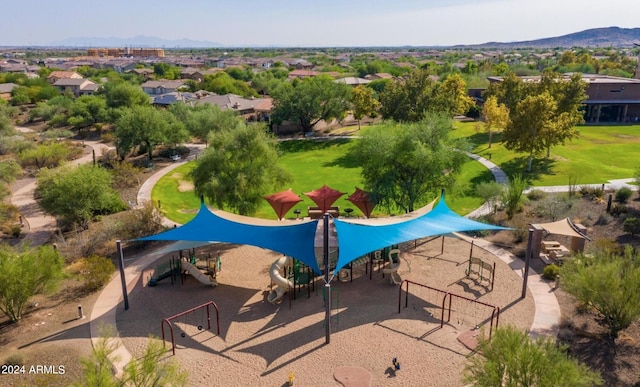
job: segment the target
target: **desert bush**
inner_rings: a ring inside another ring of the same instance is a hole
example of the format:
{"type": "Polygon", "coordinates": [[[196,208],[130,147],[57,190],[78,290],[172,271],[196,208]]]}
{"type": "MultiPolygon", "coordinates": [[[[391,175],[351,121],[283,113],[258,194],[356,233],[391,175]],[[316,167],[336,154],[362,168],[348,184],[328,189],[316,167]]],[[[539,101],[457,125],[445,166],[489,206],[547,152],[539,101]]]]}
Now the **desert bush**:
{"type": "Polygon", "coordinates": [[[510,226],[514,228],[511,231],[514,240],[513,242],[517,244],[518,243],[522,242],[527,239],[529,227],[525,221],[518,221],[510,226]]]}
{"type": "Polygon", "coordinates": [[[52,129],[45,131],[42,135],[43,137],[48,139],[69,138],[73,137],[74,133],[70,130],[66,129],[52,129]]]}
{"type": "Polygon", "coordinates": [[[77,261],[68,268],[71,273],[80,275],[84,281],[85,287],[88,291],[95,291],[101,288],[108,283],[115,270],[115,266],[110,259],[102,256],[92,255],[77,261]]]}
{"type": "Polygon", "coordinates": [[[542,273],[543,278],[547,279],[548,280],[554,280],[558,277],[560,270],[558,266],[554,264],[551,264],[546,266],[543,270],[543,275],[542,273]]]}
{"type": "Polygon", "coordinates": [[[135,167],[132,163],[125,161],[120,162],[112,162],[111,165],[112,166],[113,182],[114,187],[118,189],[129,188],[135,187],[140,184],[140,178],[139,176],[142,170],[141,168],[135,167]]]}
{"type": "Polygon", "coordinates": [[[509,181],[507,188],[503,193],[502,202],[504,204],[508,218],[512,219],[516,212],[520,210],[522,203],[523,192],[526,187],[527,183],[525,179],[520,175],[516,173],[509,181]]]}
{"type": "Polygon", "coordinates": [[[490,207],[492,212],[496,212],[502,191],[504,188],[501,184],[494,181],[487,182],[483,182],[475,186],[476,195],[480,196],[490,207]]]}
{"type": "Polygon", "coordinates": [[[618,189],[615,194],[615,201],[619,202],[620,203],[626,203],[633,193],[633,191],[627,187],[623,187],[619,189],[618,189]]]}
{"type": "Polygon", "coordinates": [[[598,198],[602,198],[604,194],[604,191],[601,186],[594,186],[584,185],[580,187],[580,193],[583,197],[587,197],[593,199],[598,198]]]}
{"type": "Polygon", "coordinates": [[[24,356],[20,353],[15,353],[10,355],[3,361],[3,365],[6,365],[21,366],[25,364],[24,356]]]}
{"type": "Polygon", "coordinates": [[[102,134],[101,132],[100,138],[101,142],[106,143],[110,143],[115,141],[116,137],[114,133],[112,132],[103,132],[102,134]]]}
{"type": "Polygon", "coordinates": [[[155,208],[151,202],[147,202],[140,208],[134,209],[126,212],[121,220],[118,230],[120,239],[133,239],[158,233],[164,229],[162,222],[162,216],[159,211],[155,208]]]}
{"type": "Polygon", "coordinates": [[[10,136],[0,137],[0,155],[13,154],[18,154],[24,151],[35,148],[34,141],[28,141],[22,136],[15,135],[17,136],[10,136]]]}
{"type": "Polygon", "coordinates": [[[601,213],[603,214],[600,214],[594,224],[597,225],[606,225],[612,222],[614,219],[612,216],[606,213],[601,213]]]}
{"type": "Polygon", "coordinates": [[[616,204],[611,207],[610,214],[614,217],[618,217],[629,212],[628,208],[626,206],[618,204],[616,204]]]}
{"type": "Polygon", "coordinates": [[[623,253],[623,248],[616,241],[609,239],[603,238],[599,238],[594,241],[592,245],[592,249],[594,250],[596,254],[608,254],[619,255],[623,253]]]}
{"type": "Polygon", "coordinates": [[[546,197],[547,193],[541,190],[535,189],[534,189],[530,191],[526,195],[529,200],[534,201],[540,200],[546,197]]]}
{"type": "Polygon", "coordinates": [[[552,195],[554,196],[549,196],[539,202],[539,203],[535,208],[535,213],[551,221],[555,221],[564,216],[567,212],[573,206],[573,202],[571,198],[561,197],[557,195],[552,195]]]}
{"type": "Polygon", "coordinates": [[[625,219],[623,225],[623,231],[630,234],[635,235],[640,233],[640,218],[632,217],[628,217],[630,218],[625,219]]]}

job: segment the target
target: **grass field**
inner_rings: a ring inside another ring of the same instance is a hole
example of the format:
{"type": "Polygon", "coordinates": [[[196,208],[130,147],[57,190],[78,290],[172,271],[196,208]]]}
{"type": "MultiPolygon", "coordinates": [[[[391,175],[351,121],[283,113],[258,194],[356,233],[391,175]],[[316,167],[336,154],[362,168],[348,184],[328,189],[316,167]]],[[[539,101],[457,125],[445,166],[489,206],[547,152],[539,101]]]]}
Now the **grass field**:
{"type": "MultiPolygon", "coordinates": [[[[355,210],[353,215],[361,215],[360,211],[345,198],[355,191],[356,186],[363,188],[360,176],[361,169],[357,165],[357,161],[347,156],[354,140],[336,139],[328,141],[286,141],[281,143],[282,156],[280,160],[280,165],[294,177],[292,183],[284,189],[290,188],[304,200],[288,212],[288,217],[294,217],[294,209],[299,209],[302,217],[307,214],[307,207],[316,205],[303,194],[320,187],[325,184],[346,194],[335,203],[344,214],[344,209],[349,207],[355,210]]],[[[185,190],[188,186],[188,174],[195,163],[188,163],[165,175],[152,190],[152,200],[156,203],[160,199],[162,210],[166,217],[178,223],[185,223],[194,216],[199,206],[199,200],[190,190],[185,190]]],[[[462,168],[458,186],[447,195],[447,202],[453,210],[461,214],[466,214],[482,204],[480,199],[472,196],[472,185],[492,178],[488,170],[478,163],[470,159],[462,168]]],[[[266,200],[255,215],[260,218],[275,219],[275,213],[266,200]]],[[[373,215],[386,215],[385,209],[377,208],[373,215]]]]}
{"type": "MultiPolygon", "coordinates": [[[[640,165],[636,157],[640,152],[640,126],[579,126],[580,136],[564,145],[552,147],[550,159],[540,156],[534,160],[532,173],[525,173],[527,158],[526,154],[511,152],[504,148],[499,134],[494,135],[492,148],[488,148],[488,134],[476,131],[476,124],[472,122],[457,123],[452,135],[457,138],[465,138],[475,145],[472,151],[498,164],[509,176],[519,173],[523,174],[532,186],[568,185],[571,177],[577,178],[577,184],[600,184],[612,179],[633,177],[635,168],[640,165]]],[[[356,186],[363,188],[358,163],[347,155],[355,140],[335,139],[330,141],[286,141],[281,143],[282,157],[280,161],[283,168],[293,175],[293,182],[288,186],[304,200],[293,208],[299,209],[304,217],[308,206],[315,205],[303,193],[319,188],[324,184],[346,193],[336,204],[342,211],[349,207],[355,209],[354,215],[361,214],[345,197],[354,192],[356,186]]],[[[194,163],[189,163],[175,170],[161,179],[152,192],[153,202],[161,201],[163,210],[168,218],[179,223],[184,223],[194,217],[200,202],[191,191],[185,189],[188,185],[188,174],[194,163]]],[[[447,200],[452,210],[464,215],[482,204],[480,199],[474,196],[473,187],[479,182],[493,180],[491,173],[477,162],[470,160],[463,167],[456,187],[448,193],[447,200]]],[[[275,214],[266,201],[254,216],[275,219],[275,214]]],[[[377,208],[373,215],[386,215],[385,209],[377,208]]],[[[293,217],[293,209],[287,215],[293,217]]]]}
{"type": "Polygon", "coordinates": [[[516,153],[506,150],[500,142],[501,136],[494,134],[492,147],[488,148],[488,134],[475,130],[475,123],[457,123],[453,135],[460,138],[466,138],[475,145],[473,152],[492,161],[498,165],[510,176],[519,173],[523,174],[532,186],[568,185],[570,177],[576,177],[578,184],[596,184],[605,183],[611,179],[630,178],[634,176],[634,171],[640,164],[636,157],[640,151],[640,125],[616,126],[579,126],[579,137],[562,145],[551,148],[551,157],[547,160],[543,154],[534,159],[532,172],[525,173],[528,154],[516,153]]]}

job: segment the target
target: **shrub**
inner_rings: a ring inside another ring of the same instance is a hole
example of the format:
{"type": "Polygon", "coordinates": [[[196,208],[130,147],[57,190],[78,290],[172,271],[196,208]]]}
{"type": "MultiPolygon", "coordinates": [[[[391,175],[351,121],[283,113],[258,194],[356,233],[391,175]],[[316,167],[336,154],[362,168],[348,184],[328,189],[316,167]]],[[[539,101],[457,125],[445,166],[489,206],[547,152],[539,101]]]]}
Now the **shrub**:
{"type": "Polygon", "coordinates": [[[611,207],[610,214],[614,217],[619,217],[620,215],[628,213],[628,208],[625,206],[616,204],[611,207]]]}
{"type": "Polygon", "coordinates": [[[545,198],[547,195],[547,193],[541,190],[535,189],[533,189],[526,194],[527,198],[532,201],[536,201],[545,198]]]}
{"type": "Polygon", "coordinates": [[[613,221],[613,217],[610,215],[605,213],[601,213],[603,214],[600,214],[594,224],[597,225],[606,225],[612,222],[613,221]]]}
{"type": "Polygon", "coordinates": [[[543,278],[547,279],[548,280],[554,280],[558,277],[559,273],[560,270],[558,266],[554,264],[550,264],[545,267],[542,274],[543,278]]]}
{"type": "Polygon", "coordinates": [[[109,258],[96,255],[92,255],[86,258],[82,258],[69,267],[73,273],[81,275],[85,283],[85,288],[89,291],[95,291],[103,287],[110,279],[115,270],[115,266],[109,258]]]}
{"type": "Polygon", "coordinates": [[[623,228],[624,232],[629,233],[633,235],[639,234],[640,232],[640,218],[632,217],[628,217],[630,218],[625,219],[623,224],[623,228]]]}
{"type": "Polygon", "coordinates": [[[523,192],[527,185],[526,180],[520,175],[516,173],[509,181],[506,191],[504,191],[502,201],[505,206],[508,219],[512,219],[516,212],[520,209],[522,202],[522,196],[523,192]]]}
{"type": "Polygon", "coordinates": [[[22,354],[20,353],[14,353],[6,358],[3,363],[3,365],[6,365],[21,366],[25,364],[24,358],[22,354]]]}
{"type": "Polygon", "coordinates": [[[616,191],[615,196],[615,200],[620,203],[626,203],[628,199],[632,196],[633,192],[629,188],[625,187],[623,187],[616,191]]]}
{"type": "Polygon", "coordinates": [[[603,191],[602,186],[594,186],[584,185],[580,187],[580,194],[584,197],[588,197],[592,199],[598,198],[602,198],[604,194],[604,189],[603,191]]]}

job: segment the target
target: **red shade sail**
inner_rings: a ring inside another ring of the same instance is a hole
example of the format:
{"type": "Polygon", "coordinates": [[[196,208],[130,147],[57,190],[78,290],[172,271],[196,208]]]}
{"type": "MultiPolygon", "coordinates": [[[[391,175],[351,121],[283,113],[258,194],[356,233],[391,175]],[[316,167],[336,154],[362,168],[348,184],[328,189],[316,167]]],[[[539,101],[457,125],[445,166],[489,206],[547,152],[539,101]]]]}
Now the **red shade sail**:
{"type": "Polygon", "coordinates": [[[332,205],[340,196],[344,195],[344,193],[331,188],[324,184],[322,187],[313,191],[305,193],[321,210],[324,215],[332,205]]]}
{"type": "Polygon", "coordinates": [[[362,211],[365,216],[369,218],[376,204],[371,201],[367,192],[360,189],[360,188],[356,187],[356,191],[346,199],[351,202],[362,211]]]}
{"type": "Polygon", "coordinates": [[[272,194],[264,197],[274,209],[277,215],[279,220],[283,219],[288,211],[299,202],[303,200],[290,189],[284,191],[272,194]]]}

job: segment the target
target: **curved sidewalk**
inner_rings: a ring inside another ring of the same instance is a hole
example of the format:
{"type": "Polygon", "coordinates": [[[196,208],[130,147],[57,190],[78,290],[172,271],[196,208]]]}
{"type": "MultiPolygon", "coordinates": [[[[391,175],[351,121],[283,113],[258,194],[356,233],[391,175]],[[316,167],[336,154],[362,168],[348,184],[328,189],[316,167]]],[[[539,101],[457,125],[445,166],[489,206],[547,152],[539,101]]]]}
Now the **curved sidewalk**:
{"type": "MultiPolygon", "coordinates": [[[[535,306],[534,320],[529,332],[532,337],[545,336],[556,336],[561,316],[559,304],[548,283],[544,282],[539,274],[530,269],[528,280],[528,290],[531,292],[535,306]]],[[[115,275],[96,300],[90,319],[91,333],[92,342],[95,344],[100,338],[98,327],[104,324],[116,326],[116,313],[119,303],[123,300],[122,291],[119,275],[115,275]]],[[[163,254],[163,248],[145,255],[141,258],[137,259],[125,268],[125,276],[129,293],[140,279],[142,271],[163,254]]],[[[475,239],[475,245],[484,249],[498,257],[511,267],[521,278],[524,274],[524,262],[505,250],[481,239],[475,239]]],[[[151,190],[158,180],[165,174],[185,163],[181,162],[166,167],[158,171],[145,182],[139,192],[137,199],[139,204],[151,200],[151,190]]],[[[117,374],[121,373],[125,366],[131,359],[131,355],[124,346],[119,338],[114,338],[114,343],[118,343],[118,349],[114,354],[113,363],[117,374]]],[[[506,184],[507,180],[506,174],[496,165],[490,161],[476,155],[471,156],[489,169],[499,183],[506,184]]],[[[461,235],[457,235],[463,239],[474,239],[461,235]]],[[[171,226],[174,222],[166,222],[171,226]]]]}

